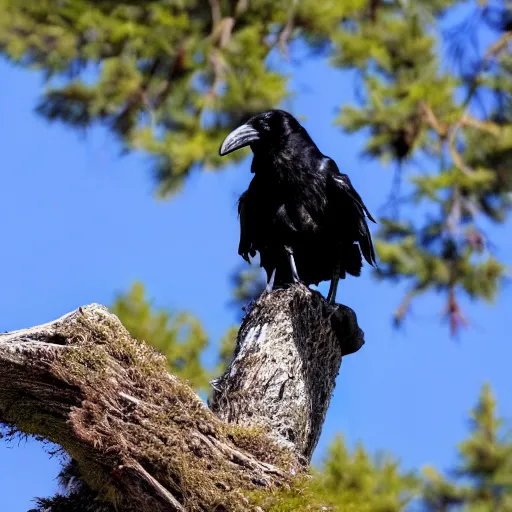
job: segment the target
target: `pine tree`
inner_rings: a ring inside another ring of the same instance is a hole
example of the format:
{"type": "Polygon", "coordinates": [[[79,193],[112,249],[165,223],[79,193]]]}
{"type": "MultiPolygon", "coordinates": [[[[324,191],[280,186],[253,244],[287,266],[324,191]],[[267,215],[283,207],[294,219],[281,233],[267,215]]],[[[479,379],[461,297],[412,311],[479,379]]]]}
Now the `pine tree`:
{"type": "Polygon", "coordinates": [[[207,388],[210,376],[208,371],[202,365],[201,356],[208,343],[208,338],[199,320],[191,314],[182,312],[173,313],[164,309],[154,310],[152,302],[146,298],[144,286],[137,281],[132,286],[128,293],[118,296],[111,308],[134,338],[149,343],[166,356],[170,372],[188,381],[196,389],[203,390],[207,388]]]}
{"type": "Polygon", "coordinates": [[[439,38],[433,37],[444,15],[461,2],[441,0],[434,2],[410,2],[406,4],[374,2],[378,6],[371,18],[363,16],[355,20],[351,30],[338,33],[336,43],[338,50],[334,57],[335,66],[357,68],[360,74],[362,106],[343,108],[338,122],[349,131],[367,130],[369,135],[365,153],[396,165],[396,186],[392,194],[388,215],[382,219],[378,251],[382,265],[379,276],[390,279],[401,278],[410,282],[409,292],[395,315],[397,323],[401,321],[414,297],[432,288],[446,296],[446,312],[453,333],[467,322],[458,301],[461,290],[472,298],[493,299],[506,268],[490,252],[490,243],[481,227],[484,220],[503,222],[511,206],[509,192],[512,179],[508,162],[512,154],[511,94],[512,82],[510,53],[512,6],[511,2],[473,2],[467,10],[467,20],[447,32],[445,42],[451,50],[450,67],[442,66],[443,55],[438,52],[439,38]],[[471,54],[471,40],[480,40],[482,30],[492,31],[493,42],[482,51],[471,54]],[[400,193],[401,175],[406,173],[409,183],[406,196],[400,193]],[[419,207],[426,213],[420,221],[407,218],[419,207]],[[397,212],[399,203],[406,207],[407,216],[400,218],[397,212]],[[429,168],[424,172],[418,163],[424,164],[429,168]]]}
{"type": "MultiPolygon", "coordinates": [[[[413,298],[432,289],[445,297],[445,310],[453,333],[468,322],[460,305],[460,293],[487,301],[493,300],[505,273],[504,263],[491,254],[491,245],[481,225],[486,221],[505,222],[510,208],[512,137],[512,59],[509,52],[512,39],[512,5],[510,0],[420,0],[413,2],[366,0],[229,1],[151,0],[144,2],[101,0],[30,1],[26,0],[0,0],[0,52],[23,67],[44,70],[48,84],[37,110],[49,120],[58,120],[80,129],[99,123],[107,127],[119,140],[124,151],[142,151],[152,156],[161,198],[176,190],[194,167],[218,168],[223,164],[216,150],[227,132],[250,115],[280,104],[289,93],[287,77],[279,72],[279,55],[293,54],[293,41],[300,40],[318,53],[328,56],[333,67],[356,71],[359,104],[343,108],[337,121],[347,133],[363,130],[368,134],[366,154],[393,164],[396,176],[390,200],[380,220],[378,251],[382,265],[378,274],[382,279],[407,281],[410,289],[395,314],[397,325],[405,316],[413,298]],[[446,28],[452,11],[468,13],[462,23],[446,28]],[[470,42],[480,41],[480,50],[470,42]]],[[[245,291],[252,289],[245,276],[245,291]]],[[[243,158],[246,153],[238,152],[233,158],[243,158]]]]}
{"type": "Polygon", "coordinates": [[[444,478],[433,468],[426,468],[426,480],[423,491],[425,506],[432,511],[447,512],[458,510],[470,512],[506,512],[512,510],[512,442],[502,433],[503,421],[496,416],[496,402],[489,386],[484,385],[478,403],[471,413],[471,435],[459,445],[460,462],[453,472],[453,479],[444,478]]]}
{"type": "Polygon", "coordinates": [[[312,470],[312,479],[304,481],[303,485],[290,491],[284,491],[263,499],[263,505],[271,512],[331,511],[336,512],[399,512],[405,509],[418,492],[418,479],[412,472],[406,473],[401,471],[397,462],[388,456],[371,458],[360,443],[351,454],[347,448],[341,435],[332,440],[321,467],[312,470]]]}
{"type": "Polygon", "coordinates": [[[343,510],[343,502],[349,498],[355,502],[359,501],[362,509],[380,512],[400,511],[412,500],[417,489],[417,479],[413,473],[401,473],[398,462],[389,456],[382,455],[372,459],[360,443],[356,447],[352,453],[349,452],[341,436],[337,436],[329,447],[327,455],[320,470],[317,474],[315,485],[317,493],[339,510],[343,510]]]}

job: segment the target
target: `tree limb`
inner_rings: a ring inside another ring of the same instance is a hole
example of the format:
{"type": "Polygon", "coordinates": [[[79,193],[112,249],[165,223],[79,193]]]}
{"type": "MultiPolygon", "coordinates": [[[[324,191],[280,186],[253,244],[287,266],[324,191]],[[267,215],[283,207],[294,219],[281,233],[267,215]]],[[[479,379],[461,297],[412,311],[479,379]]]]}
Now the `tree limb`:
{"type": "Polygon", "coordinates": [[[212,400],[213,414],[187,385],[167,372],[165,358],[143,342],[133,340],[117,318],[102,306],[95,304],[83,307],[48,324],[0,335],[0,421],[28,434],[38,435],[62,446],[76,463],[83,481],[106,503],[114,504],[121,510],[143,512],[213,510],[245,511],[253,509],[246,495],[252,491],[289,485],[293,476],[306,467],[320,434],[342,355],[356,350],[364,343],[353,312],[344,306],[330,307],[318,292],[297,286],[263,295],[247,315],[240,331],[235,357],[228,371],[218,380],[212,400]]]}

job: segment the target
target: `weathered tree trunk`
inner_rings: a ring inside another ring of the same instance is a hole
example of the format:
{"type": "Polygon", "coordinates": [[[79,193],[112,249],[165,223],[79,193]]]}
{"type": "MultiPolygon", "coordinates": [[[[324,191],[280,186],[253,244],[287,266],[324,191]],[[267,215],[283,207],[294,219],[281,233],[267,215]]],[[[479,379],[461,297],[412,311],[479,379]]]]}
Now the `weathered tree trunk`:
{"type": "Polygon", "coordinates": [[[364,342],[354,312],[345,306],[330,306],[318,292],[314,292],[303,286],[298,286],[291,289],[279,290],[263,295],[253,306],[243,322],[239,332],[234,358],[224,375],[215,381],[210,407],[224,422],[250,426],[257,425],[268,429],[277,441],[293,450],[300,460],[309,463],[319,438],[343,355],[351,353],[359,349],[364,342]]]}
{"type": "Polygon", "coordinates": [[[145,512],[211,510],[250,510],[252,505],[244,495],[250,491],[288,485],[292,477],[308,463],[321,431],[342,356],[358,349],[364,343],[353,312],[344,306],[330,307],[318,293],[299,286],[263,295],[246,316],[240,330],[234,361],[224,375],[214,383],[215,389],[211,401],[212,413],[188,386],[167,372],[164,358],[144,343],[132,339],[116,317],[99,304],[83,307],[49,324],[0,335],[0,421],[28,434],[36,434],[62,446],[74,460],[85,484],[106,503],[116,504],[119,510],[145,512]]]}

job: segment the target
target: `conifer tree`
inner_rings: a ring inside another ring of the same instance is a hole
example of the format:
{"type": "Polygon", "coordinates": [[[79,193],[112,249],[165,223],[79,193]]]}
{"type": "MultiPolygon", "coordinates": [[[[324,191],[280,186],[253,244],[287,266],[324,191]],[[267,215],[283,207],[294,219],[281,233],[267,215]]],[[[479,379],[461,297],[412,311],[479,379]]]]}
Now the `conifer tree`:
{"type": "Polygon", "coordinates": [[[350,454],[341,436],[336,436],[328,448],[327,454],[320,468],[314,471],[314,479],[312,487],[317,498],[323,501],[338,511],[344,510],[347,503],[352,504],[353,510],[366,510],[374,512],[388,512],[404,510],[414,497],[417,491],[418,479],[412,472],[403,472],[399,467],[399,463],[387,454],[371,458],[360,442],[350,454]]]}
{"type": "Polygon", "coordinates": [[[425,481],[423,493],[425,506],[432,512],[466,511],[471,512],[506,512],[512,510],[512,443],[509,436],[505,436],[503,421],[496,415],[496,402],[489,385],[484,385],[478,403],[471,413],[471,427],[470,436],[459,445],[459,464],[452,473],[452,478],[446,478],[433,468],[427,468],[425,472],[425,481]]]}
{"type": "MultiPolygon", "coordinates": [[[[502,223],[507,220],[510,207],[512,137],[511,106],[512,84],[512,8],[510,0],[419,0],[414,2],[361,0],[234,1],[152,0],[145,2],[94,0],[0,0],[0,53],[26,68],[43,70],[48,84],[41,97],[37,111],[50,120],[58,120],[79,129],[102,123],[117,137],[124,152],[141,151],[151,156],[159,197],[166,197],[177,189],[193,168],[216,169],[227,162],[220,159],[216,150],[226,133],[250,115],[281,104],[289,93],[288,77],[281,73],[279,56],[293,55],[293,41],[300,40],[320,55],[326,55],[334,68],[354,70],[360,104],[343,107],[336,122],[348,133],[363,130],[367,134],[366,155],[392,163],[396,176],[389,201],[380,218],[378,250],[381,263],[380,278],[407,281],[409,289],[394,318],[400,324],[414,298],[430,289],[443,295],[452,333],[468,321],[460,305],[460,294],[487,301],[494,299],[505,272],[505,263],[497,258],[483,227],[486,222],[502,223]],[[451,23],[453,11],[466,14],[463,22],[451,23]]],[[[248,153],[240,152],[232,158],[242,158],[248,153]]]]}
{"type": "Polygon", "coordinates": [[[116,315],[134,338],[145,341],[150,344],[167,357],[170,372],[184,379],[188,380],[193,387],[199,390],[204,390],[208,387],[209,373],[203,366],[201,356],[207,345],[208,338],[199,320],[191,314],[182,312],[173,313],[164,309],[155,310],[151,301],[146,298],[144,286],[139,282],[135,282],[127,293],[118,296],[111,308],[112,312],[116,315]]]}
{"type": "Polygon", "coordinates": [[[459,304],[460,293],[465,292],[470,298],[493,299],[506,268],[491,252],[491,243],[481,225],[486,221],[503,222],[510,208],[512,137],[511,111],[512,73],[510,53],[512,34],[512,4],[508,2],[472,2],[466,5],[466,20],[442,33],[440,27],[452,7],[462,8],[462,3],[449,0],[409,2],[371,2],[375,7],[372,16],[361,15],[350,21],[350,29],[336,33],[333,65],[359,70],[361,105],[344,107],[337,121],[348,131],[366,130],[369,135],[365,152],[370,156],[393,162],[396,168],[395,186],[386,215],[382,218],[378,251],[382,264],[380,278],[403,279],[409,282],[409,292],[395,314],[396,323],[401,321],[414,297],[431,288],[446,296],[445,311],[449,319],[452,333],[468,322],[459,304]],[[493,40],[479,51],[471,42],[482,44],[483,32],[493,40]],[[408,180],[407,194],[401,194],[399,188],[404,174],[408,180]],[[419,219],[412,214],[419,209],[423,213],[419,219]],[[400,217],[398,210],[400,204],[406,213],[400,217]]]}
{"type": "MultiPolygon", "coordinates": [[[[148,0],[144,2],[105,0],[0,0],[0,50],[5,57],[24,67],[43,71],[48,81],[36,110],[43,116],[81,130],[101,123],[116,136],[123,151],[150,154],[159,197],[171,196],[194,168],[217,169],[223,164],[216,151],[226,133],[250,115],[279,105],[289,93],[287,79],[268,55],[293,53],[292,41],[300,40],[327,57],[334,68],[356,70],[360,104],[343,108],[336,122],[348,133],[364,130],[368,135],[366,155],[391,163],[397,173],[389,202],[380,219],[378,247],[381,279],[406,280],[411,287],[394,317],[401,323],[413,298],[431,289],[443,294],[453,333],[467,321],[458,301],[461,291],[474,299],[493,300],[505,273],[504,262],[497,259],[481,223],[508,221],[512,177],[512,3],[508,0],[420,0],[413,2],[369,0],[287,1],[249,0],[148,0]],[[441,31],[452,10],[464,8],[468,14],[463,23],[441,31]],[[477,49],[469,41],[486,39],[477,49]]],[[[423,493],[425,506],[432,510],[511,511],[511,447],[500,435],[491,392],[486,387],[473,414],[472,436],[460,446],[461,462],[452,480],[428,469],[423,493]]],[[[323,509],[325,503],[335,510],[402,510],[411,500],[416,489],[414,476],[401,474],[393,461],[373,462],[361,446],[350,455],[341,439],[336,439],[315,478],[297,494],[281,495],[267,503],[275,511],[323,509]]],[[[146,340],[168,356],[170,369],[203,390],[211,376],[199,359],[208,341],[198,320],[187,314],[154,312],[139,283],[127,295],[119,297],[112,308],[135,337],[146,340]]],[[[71,512],[80,500],[90,500],[89,489],[77,488],[78,495],[39,501],[40,511],[71,512]]],[[[237,300],[247,301],[262,289],[253,272],[238,274],[237,300]]],[[[234,329],[224,337],[217,374],[225,366],[234,345],[234,329]]],[[[65,484],[74,470],[72,463],[62,475],[65,484]]]]}

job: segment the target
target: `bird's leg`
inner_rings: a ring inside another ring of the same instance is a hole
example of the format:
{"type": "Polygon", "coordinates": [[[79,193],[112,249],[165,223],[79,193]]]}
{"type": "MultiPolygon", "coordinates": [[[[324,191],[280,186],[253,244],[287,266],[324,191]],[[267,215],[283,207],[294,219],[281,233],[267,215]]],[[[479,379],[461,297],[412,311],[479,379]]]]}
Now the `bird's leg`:
{"type": "Polygon", "coordinates": [[[268,278],[266,289],[266,292],[269,292],[273,290],[274,280],[275,282],[276,269],[274,269],[268,278]]]}
{"type": "Polygon", "coordinates": [[[285,246],[285,250],[287,254],[291,270],[293,282],[295,283],[299,283],[300,281],[297,270],[295,262],[293,255],[293,250],[290,246],[285,246]]]}
{"type": "Polygon", "coordinates": [[[335,304],[335,302],[340,275],[340,264],[341,263],[337,262],[334,268],[330,286],[327,298],[327,301],[331,304],[335,304]]]}

